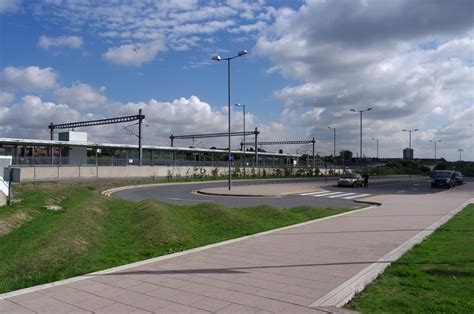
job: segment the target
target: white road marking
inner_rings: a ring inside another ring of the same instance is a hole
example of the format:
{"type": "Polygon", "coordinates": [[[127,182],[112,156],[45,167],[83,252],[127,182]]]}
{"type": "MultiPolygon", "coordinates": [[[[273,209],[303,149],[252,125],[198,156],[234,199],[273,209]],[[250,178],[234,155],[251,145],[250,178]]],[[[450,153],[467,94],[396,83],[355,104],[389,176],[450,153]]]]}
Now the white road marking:
{"type": "Polygon", "coordinates": [[[343,192],[330,192],[328,193],[316,195],[312,195],[310,196],[317,197],[321,197],[326,196],[339,194],[343,194],[343,192]]]}
{"type": "Polygon", "coordinates": [[[372,194],[358,194],[351,192],[337,192],[325,190],[325,191],[310,192],[306,193],[298,194],[301,196],[324,197],[333,198],[354,199],[369,196],[372,194]]]}
{"type": "Polygon", "coordinates": [[[305,196],[320,194],[326,193],[329,191],[319,191],[317,192],[312,192],[300,194],[298,195],[305,196]]]}
{"type": "Polygon", "coordinates": [[[363,197],[369,196],[372,194],[358,194],[358,195],[346,197],[343,198],[345,199],[353,199],[363,197]]]}
{"type": "Polygon", "coordinates": [[[356,194],[354,193],[345,193],[343,194],[336,195],[330,196],[328,197],[330,198],[334,198],[348,196],[356,194]]]}

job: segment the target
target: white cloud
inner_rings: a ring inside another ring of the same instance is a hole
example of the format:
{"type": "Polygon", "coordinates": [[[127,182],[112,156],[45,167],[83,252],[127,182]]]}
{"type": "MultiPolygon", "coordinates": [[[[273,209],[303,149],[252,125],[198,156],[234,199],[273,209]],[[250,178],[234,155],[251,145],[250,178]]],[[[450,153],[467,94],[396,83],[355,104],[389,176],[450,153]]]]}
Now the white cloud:
{"type": "Polygon", "coordinates": [[[100,107],[107,102],[107,98],[102,94],[107,89],[103,86],[101,86],[98,91],[97,91],[89,85],[78,82],[73,83],[71,87],[63,87],[56,90],[53,95],[56,100],[61,103],[65,103],[69,105],[74,108],[81,109],[94,109],[100,107]]]}
{"type": "Polygon", "coordinates": [[[37,66],[30,66],[26,68],[20,68],[9,66],[0,71],[0,83],[5,84],[6,87],[17,90],[29,91],[33,90],[46,89],[53,88],[56,84],[57,75],[55,71],[51,68],[40,68],[37,66]]]}
{"type": "Polygon", "coordinates": [[[176,0],[158,1],[137,0],[130,2],[103,1],[99,4],[86,1],[51,1],[41,3],[35,6],[35,14],[43,16],[62,22],[65,29],[93,33],[108,39],[115,44],[105,54],[106,59],[118,64],[139,65],[151,61],[158,52],[164,51],[165,47],[179,51],[185,50],[207,41],[209,37],[219,32],[255,32],[264,25],[258,21],[270,22],[276,11],[264,1],[233,1],[219,0],[211,2],[193,0],[185,1],[176,0]],[[146,51],[139,56],[133,56],[134,43],[142,43],[146,51]],[[246,20],[246,24],[239,28],[242,19],[246,20]]]}
{"type": "Polygon", "coordinates": [[[41,35],[38,42],[39,47],[40,47],[47,50],[51,47],[62,47],[75,48],[79,48],[83,46],[83,38],[78,36],[66,36],[54,37],[50,37],[43,35],[41,35]]]}
{"type": "Polygon", "coordinates": [[[38,138],[47,139],[49,131],[47,127],[51,122],[61,122],[79,120],[81,115],[78,111],[72,109],[65,105],[57,104],[50,102],[45,102],[39,97],[31,95],[27,95],[22,98],[20,102],[14,104],[10,107],[3,107],[0,116],[0,132],[8,137],[38,138]]]}
{"type": "Polygon", "coordinates": [[[4,106],[8,105],[13,102],[14,98],[15,100],[15,95],[12,93],[4,92],[0,92],[0,106],[4,106]]]}
{"type": "Polygon", "coordinates": [[[237,27],[229,30],[229,32],[234,33],[248,33],[252,32],[261,31],[266,27],[266,23],[262,21],[258,21],[258,22],[252,24],[248,24],[240,25],[237,27]]]}
{"type": "MultiPolygon", "coordinates": [[[[208,103],[200,99],[196,96],[191,96],[188,98],[181,98],[166,102],[159,101],[152,99],[146,102],[132,102],[125,104],[116,103],[108,109],[111,115],[130,115],[137,114],[139,108],[143,109],[143,113],[145,116],[145,123],[150,127],[143,128],[144,136],[144,143],[156,145],[164,145],[169,146],[170,142],[169,137],[172,134],[177,135],[203,133],[225,132],[227,129],[227,107],[218,108],[214,108],[208,103]]],[[[213,146],[222,148],[227,146],[226,138],[213,138],[209,139],[200,139],[195,141],[194,145],[201,147],[211,147],[213,146]]],[[[103,130],[101,136],[106,136],[110,141],[123,142],[124,129],[120,127],[116,129],[108,131],[103,130]]],[[[231,117],[232,130],[242,130],[242,113],[233,111],[231,117]]],[[[247,113],[246,123],[246,127],[250,130],[254,128],[256,124],[254,115],[247,113]]],[[[176,140],[174,145],[184,147],[193,145],[191,140],[176,140]]],[[[238,138],[232,138],[232,147],[240,147],[239,144],[242,139],[238,138]]],[[[135,142],[137,138],[133,136],[125,140],[135,142]]]]}
{"type": "Polygon", "coordinates": [[[122,65],[126,65],[139,66],[145,63],[153,61],[158,53],[168,50],[162,41],[154,41],[149,43],[131,44],[127,44],[117,47],[109,48],[107,52],[103,56],[107,61],[118,64],[122,65]]]}
{"type": "Polygon", "coordinates": [[[17,10],[19,8],[20,2],[19,0],[0,0],[0,14],[8,12],[13,12],[17,10]]]}
{"type": "MultiPolygon", "coordinates": [[[[317,134],[330,149],[331,135],[326,126],[333,125],[340,130],[339,144],[358,152],[358,117],[349,112],[349,108],[362,109],[373,106],[373,111],[364,115],[365,146],[371,147],[370,137],[380,137],[381,148],[387,155],[400,156],[406,141],[397,136],[403,128],[419,128],[425,130],[439,129],[440,134],[446,132],[452,115],[471,107],[474,96],[474,59],[472,53],[474,46],[472,16],[472,1],[447,2],[425,1],[418,3],[402,0],[389,2],[369,1],[363,3],[355,1],[308,1],[297,10],[285,8],[277,11],[275,22],[264,29],[257,41],[254,53],[269,58],[272,62],[270,74],[279,73],[298,82],[275,91],[274,96],[285,103],[284,114],[289,124],[297,125],[317,123],[306,128],[307,135],[317,134]],[[418,16],[425,16],[422,22],[418,16]],[[382,144],[390,142],[390,146],[382,144]]],[[[460,131],[455,145],[466,144],[468,132],[460,131]]],[[[423,154],[428,154],[430,148],[421,143],[415,143],[423,150],[423,154]]]]}
{"type": "Polygon", "coordinates": [[[443,113],[443,108],[441,107],[436,107],[432,110],[433,114],[438,115],[442,115],[443,113]]]}

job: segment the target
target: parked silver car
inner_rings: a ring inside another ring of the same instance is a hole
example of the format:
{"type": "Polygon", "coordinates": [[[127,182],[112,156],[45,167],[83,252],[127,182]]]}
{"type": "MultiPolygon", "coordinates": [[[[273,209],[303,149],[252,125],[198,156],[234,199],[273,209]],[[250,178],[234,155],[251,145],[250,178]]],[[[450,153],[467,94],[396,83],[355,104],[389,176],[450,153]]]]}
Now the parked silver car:
{"type": "Polygon", "coordinates": [[[362,187],[364,180],[362,176],[358,173],[349,173],[343,175],[339,178],[338,183],[337,185],[340,187],[344,186],[349,187],[355,187],[357,186],[362,187]]]}

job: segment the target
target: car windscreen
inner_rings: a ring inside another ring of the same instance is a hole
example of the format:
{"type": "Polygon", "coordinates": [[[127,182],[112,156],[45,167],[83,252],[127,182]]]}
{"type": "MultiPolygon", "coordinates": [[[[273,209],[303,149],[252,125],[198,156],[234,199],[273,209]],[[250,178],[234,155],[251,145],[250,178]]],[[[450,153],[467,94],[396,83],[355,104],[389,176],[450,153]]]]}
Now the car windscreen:
{"type": "Polygon", "coordinates": [[[446,171],[437,171],[433,173],[433,177],[443,178],[450,177],[452,174],[452,172],[446,171]]]}
{"type": "Polygon", "coordinates": [[[340,177],[342,178],[357,178],[357,174],[345,174],[340,177]]]}

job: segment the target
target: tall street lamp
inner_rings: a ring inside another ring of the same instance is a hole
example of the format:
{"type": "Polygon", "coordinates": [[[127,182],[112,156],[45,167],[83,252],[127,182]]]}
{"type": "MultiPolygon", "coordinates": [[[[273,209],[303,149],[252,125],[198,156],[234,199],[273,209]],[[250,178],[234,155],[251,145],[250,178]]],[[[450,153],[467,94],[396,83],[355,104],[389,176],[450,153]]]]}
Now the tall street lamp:
{"type": "Polygon", "coordinates": [[[437,143],[442,141],[440,140],[431,140],[428,142],[433,142],[434,144],[434,158],[436,161],[437,154],[436,156],[437,148],[437,143]]]}
{"type": "Polygon", "coordinates": [[[462,155],[463,149],[461,148],[457,150],[459,153],[459,160],[461,163],[462,159],[462,155]]]}
{"type": "Polygon", "coordinates": [[[409,134],[409,149],[411,149],[411,133],[414,132],[418,131],[420,129],[416,128],[411,130],[405,129],[404,129],[401,131],[408,132],[409,134]]]}
{"type": "Polygon", "coordinates": [[[379,139],[377,138],[373,138],[371,139],[376,141],[376,158],[379,159],[379,139]]]}
{"type": "Polygon", "coordinates": [[[463,150],[464,149],[460,148],[457,150],[459,153],[459,171],[463,170],[462,169],[462,154],[463,150]]]}
{"type": "Polygon", "coordinates": [[[246,105],[240,104],[238,103],[234,105],[237,107],[242,107],[243,109],[243,133],[244,131],[243,140],[243,157],[244,161],[243,165],[244,175],[245,177],[246,169],[246,137],[245,132],[246,130],[245,125],[246,115],[245,111],[246,105]]]}
{"type": "Polygon", "coordinates": [[[363,156],[362,153],[362,113],[366,111],[371,111],[372,109],[373,108],[368,108],[364,110],[358,110],[352,109],[349,111],[355,112],[359,112],[360,114],[360,153],[359,157],[361,161],[363,156]]]}
{"type": "Polygon", "coordinates": [[[333,129],[333,138],[334,154],[334,159],[336,156],[336,128],[334,127],[329,126],[328,129],[333,129]]]}
{"type": "Polygon", "coordinates": [[[231,164],[232,160],[231,151],[231,102],[231,87],[230,80],[231,82],[230,70],[231,72],[230,61],[235,58],[240,57],[241,57],[247,54],[247,50],[240,50],[237,55],[225,58],[222,58],[218,55],[216,55],[212,56],[212,60],[217,61],[227,60],[228,70],[228,189],[231,190],[231,164]]]}

